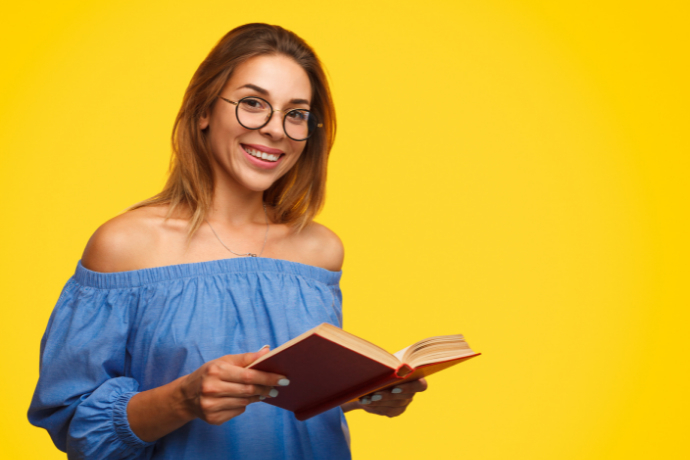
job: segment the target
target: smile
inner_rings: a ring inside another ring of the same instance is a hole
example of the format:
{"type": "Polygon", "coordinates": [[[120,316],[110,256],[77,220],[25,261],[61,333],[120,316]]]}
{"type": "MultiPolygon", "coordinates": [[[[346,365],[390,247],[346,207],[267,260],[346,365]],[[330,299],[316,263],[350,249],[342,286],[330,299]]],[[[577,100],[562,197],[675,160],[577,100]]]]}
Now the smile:
{"type": "Polygon", "coordinates": [[[276,162],[280,157],[283,153],[268,153],[250,146],[242,144],[242,148],[250,155],[256,158],[261,159],[265,161],[272,162],[276,162]]]}

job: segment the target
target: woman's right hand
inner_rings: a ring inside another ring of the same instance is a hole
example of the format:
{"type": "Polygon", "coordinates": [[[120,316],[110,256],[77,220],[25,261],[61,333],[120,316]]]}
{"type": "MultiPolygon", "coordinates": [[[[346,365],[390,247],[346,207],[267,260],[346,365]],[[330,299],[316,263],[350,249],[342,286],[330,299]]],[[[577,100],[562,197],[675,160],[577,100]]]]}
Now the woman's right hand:
{"type": "Polygon", "coordinates": [[[276,374],[244,368],[269,351],[267,347],[258,352],[235,355],[227,355],[206,363],[194,372],[180,379],[180,386],[179,390],[185,410],[190,416],[201,419],[211,424],[219,425],[243,413],[248,405],[263,399],[277,396],[279,391],[273,387],[287,386],[290,382],[284,376],[276,374]]]}
{"type": "Polygon", "coordinates": [[[198,418],[215,425],[219,425],[243,413],[248,405],[264,398],[277,396],[279,390],[273,387],[287,386],[289,382],[285,376],[244,368],[269,351],[267,346],[258,352],[224,356],[204,364],[195,371],[163,386],[138,393],[131,398],[127,407],[127,415],[131,430],[143,441],[152,442],[179,428],[193,419],[198,418]]]}

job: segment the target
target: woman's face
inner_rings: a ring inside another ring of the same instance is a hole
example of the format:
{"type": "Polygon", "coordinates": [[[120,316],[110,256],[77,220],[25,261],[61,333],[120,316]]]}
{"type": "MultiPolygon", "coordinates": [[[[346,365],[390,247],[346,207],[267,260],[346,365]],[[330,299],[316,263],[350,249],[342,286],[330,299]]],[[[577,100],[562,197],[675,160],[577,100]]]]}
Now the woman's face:
{"type": "Polygon", "coordinates": [[[293,59],[281,55],[267,55],[252,58],[237,67],[219,96],[234,102],[248,96],[255,96],[267,100],[275,111],[267,125],[259,129],[251,130],[241,126],[236,117],[236,106],[218,98],[210,113],[203,116],[200,121],[200,129],[206,130],[212,151],[215,180],[224,182],[231,186],[235,184],[252,191],[263,191],[267,189],[296,163],[307,141],[295,141],[288,137],[283,128],[283,117],[286,110],[294,108],[310,109],[312,90],[308,75],[293,59]],[[260,158],[265,152],[267,159],[260,158]]]}

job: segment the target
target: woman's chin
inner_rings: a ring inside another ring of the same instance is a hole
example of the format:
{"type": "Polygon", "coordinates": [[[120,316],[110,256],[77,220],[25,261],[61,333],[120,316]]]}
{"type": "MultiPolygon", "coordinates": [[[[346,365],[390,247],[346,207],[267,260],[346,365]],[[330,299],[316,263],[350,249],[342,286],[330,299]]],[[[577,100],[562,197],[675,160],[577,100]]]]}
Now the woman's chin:
{"type": "Polygon", "coordinates": [[[256,192],[263,192],[267,190],[277,181],[279,177],[274,176],[268,177],[256,177],[255,175],[251,175],[251,177],[245,177],[240,180],[240,185],[244,187],[245,189],[256,192]]]}

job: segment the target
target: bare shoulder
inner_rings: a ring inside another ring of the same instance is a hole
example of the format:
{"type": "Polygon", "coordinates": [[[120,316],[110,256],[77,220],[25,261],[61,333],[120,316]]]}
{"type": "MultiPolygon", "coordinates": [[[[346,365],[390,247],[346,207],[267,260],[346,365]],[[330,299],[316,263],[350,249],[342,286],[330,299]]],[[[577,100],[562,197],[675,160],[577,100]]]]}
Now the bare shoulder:
{"type": "Polygon", "coordinates": [[[111,219],[99,227],[91,237],[85,248],[81,261],[83,266],[91,270],[99,272],[119,272],[147,268],[161,243],[163,236],[161,232],[161,224],[164,220],[165,214],[165,208],[159,207],[145,207],[126,212],[111,219]]]}
{"type": "Polygon", "coordinates": [[[341,270],[344,259],[344,249],[343,244],[339,237],[331,230],[325,226],[315,222],[311,222],[299,232],[299,243],[303,256],[308,264],[324,268],[333,271],[337,271],[341,270]]]}

